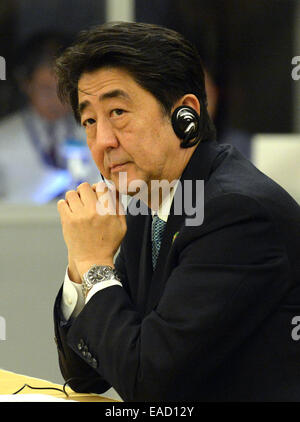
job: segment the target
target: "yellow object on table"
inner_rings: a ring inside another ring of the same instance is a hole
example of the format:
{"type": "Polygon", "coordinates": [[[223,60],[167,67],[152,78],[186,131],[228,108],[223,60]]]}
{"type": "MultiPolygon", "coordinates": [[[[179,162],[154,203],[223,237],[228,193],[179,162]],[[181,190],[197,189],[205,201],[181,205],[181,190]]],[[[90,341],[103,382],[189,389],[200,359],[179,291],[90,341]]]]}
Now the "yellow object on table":
{"type": "MultiPolygon", "coordinates": [[[[0,369],[0,395],[9,395],[14,393],[23,387],[24,383],[30,385],[31,387],[56,388],[63,390],[63,386],[58,384],[52,383],[51,382],[36,378],[18,374],[8,371],[0,369]]],[[[81,402],[116,402],[116,400],[111,399],[95,394],[89,394],[77,393],[73,391],[70,387],[66,387],[65,389],[69,397],[67,397],[63,391],[61,391],[50,389],[45,389],[41,390],[37,389],[30,389],[28,386],[23,389],[17,395],[26,394],[45,394],[45,395],[68,400],[73,400],[81,402]]]]}

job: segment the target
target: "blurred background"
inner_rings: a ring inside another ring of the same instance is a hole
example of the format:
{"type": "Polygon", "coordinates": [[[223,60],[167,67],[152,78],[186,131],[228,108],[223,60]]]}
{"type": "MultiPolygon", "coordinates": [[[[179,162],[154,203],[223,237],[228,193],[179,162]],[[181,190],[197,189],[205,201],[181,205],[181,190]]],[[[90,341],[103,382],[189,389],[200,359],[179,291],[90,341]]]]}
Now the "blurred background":
{"type": "Polygon", "coordinates": [[[6,61],[6,80],[0,80],[0,242],[1,282],[0,313],[6,320],[6,341],[0,341],[0,367],[57,382],[62,382],[58,367],[52,327],[52,306],[57,291],[63,280],[66,261],[66,251],[61,234],[56,208],[56,201],[67,190],[84,180],[94,183],[99,180],[99,174],[89,155],[82,130],[75,123],[68,109],[61,106],[57,99],[51,69],[53,55],[70,43],[79,31],[93,25],[113,20],[141,21],[161,24],[180,31],[197,46],[205,67],[209,111],[217,127],[218,141],[233,144],[260,169],[281,184],[300,204],[300,81],[293,77],[293,58],[300,55],[300,1],[294,0],[54,0],[0,0],[0,54],[6,61]]]}

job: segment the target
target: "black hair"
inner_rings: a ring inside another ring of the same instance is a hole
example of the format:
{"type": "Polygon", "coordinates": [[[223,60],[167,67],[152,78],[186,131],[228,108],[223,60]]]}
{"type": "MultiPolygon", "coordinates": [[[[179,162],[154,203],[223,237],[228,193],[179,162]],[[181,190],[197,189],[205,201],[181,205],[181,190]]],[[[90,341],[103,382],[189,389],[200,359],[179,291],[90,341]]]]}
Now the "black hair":
{"type": "Polygon", "coordinates": [[[126,70],[140,86],[152,94],[158,101],[166,114],[171,115],[171,109],[178,100],[186,94],[191,93],[197,96],[201,107],[202,130],[201,139],[205,140],[215,138],[215,131],[214,126],[207,112],[207,99],[205,89],[204,74],[201,59],[195,47],[178,32],[155,24],[124,22],[110,22],[80,32],[78,37],[72,46],[68,47],[56,61],[55,70],[58,82],[58,95],[61,100],[71,105],[75,118],[79,123],[80,119],[78,112],[78,82],[82,74],[90,72],[105,67],[114,67],[126,70]]]}

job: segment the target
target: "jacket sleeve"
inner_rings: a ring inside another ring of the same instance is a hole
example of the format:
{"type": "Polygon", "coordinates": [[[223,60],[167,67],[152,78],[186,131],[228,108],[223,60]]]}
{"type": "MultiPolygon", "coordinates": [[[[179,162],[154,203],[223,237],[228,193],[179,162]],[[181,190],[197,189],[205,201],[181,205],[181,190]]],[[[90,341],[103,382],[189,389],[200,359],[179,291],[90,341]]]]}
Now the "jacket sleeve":
{"type": "MultiPolygon", "coordinates": [[[[54,322],[55,340],[58,352],[59,366],[63,377],[65,381],[69,380],[68,385],[76,392],[86,392],[102,393],[108,390],[112,386],[95,370],[96,364],[96,360],[91,355],[87,348],[87,346],[81,337],[76,345],[77,352],[80,351],[79,355],[70,348],[67,342],[67,334],[75,319],[71,317],[67,322],[65,319],[62,312],[62,308],[61,304],[63,291],[63,287],[61,287],[54,304],[54,322]]],[[[122,281],[126,284],[126,275],[125,268],[122,257],[122,248],[116,259],[115,266],[119,273],[122,281]]]]}
{"type": "Polygon", "coordinates": [[[182,400],[187,385],[194,385],[195,392],[215,370],[247,340],[279,303],[289,287],[287,276],[289,269],[285,250],[271,218],[261,205],[250,198],[235,194],[228,194],[212,200],[206,205],[204,225],[197,227],[186,227],[181,230],[169,253],[176,262],[165,283],[165,287],[158,305],[142,320],[123,287],[114,286],[96,293],[70,327],[66,340],[73,351],[68,353],[80,355],[77,345],[82,338],[97,361],[96,373],[101,374],[118,392],[125,401],[167,401],[182,400]]]}

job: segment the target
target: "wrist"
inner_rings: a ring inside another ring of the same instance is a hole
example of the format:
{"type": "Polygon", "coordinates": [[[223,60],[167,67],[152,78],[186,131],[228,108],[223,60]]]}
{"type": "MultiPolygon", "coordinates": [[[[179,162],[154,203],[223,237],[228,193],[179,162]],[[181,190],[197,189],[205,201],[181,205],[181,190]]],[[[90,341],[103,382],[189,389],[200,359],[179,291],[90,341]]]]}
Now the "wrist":
{"type": "Polygon", "coordinates": [[[110,281],[115,280],[120,282],[119,276],[115,268],[109,265],[93,265],[83,276],[82,285],[82,289],[85,299],[88,293],[93,286],[99,283],[102,283],[109,280],[110,281]]]}
{"type": "Polygon", "coordinates": [[[107,259],[96,259],[92,261],[86,261],[78,263],[77,264],[77,269],[81,279],[82,281],[83,276],[91,267],[95,265],[100,266],[109,266],[113,268],[115,268],[114,266],[113,259],[109,259],[111,258],[107,259]]]}
{"type": "Polygon", "coordinates": [[[80,284],[81,284],[82,281],[79,273],[78,272],[77,268],[73,260],[69,256],[68,263],[68,273],[69,279],[73,282],[80,284]]]}

